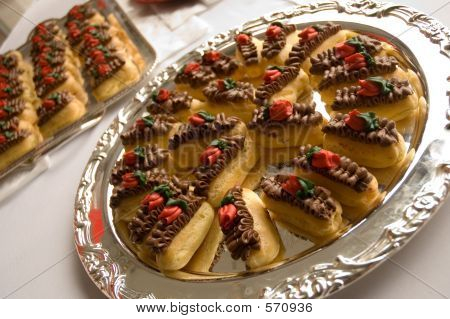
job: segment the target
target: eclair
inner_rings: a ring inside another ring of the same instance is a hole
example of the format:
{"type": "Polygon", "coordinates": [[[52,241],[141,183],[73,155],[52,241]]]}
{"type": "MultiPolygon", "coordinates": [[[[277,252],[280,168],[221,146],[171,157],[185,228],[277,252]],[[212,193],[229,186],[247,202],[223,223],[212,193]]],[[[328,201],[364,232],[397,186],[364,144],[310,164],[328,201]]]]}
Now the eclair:
{"type": "Polygon", "coordinates": [[[294,24],[286,24],[279,22],[272,22],[266,30],[261,53],[262,57],[262,63],[266,65],[283,65],[288,58],[289,53],[292,47],[298,39],[296,33],[296,28],[294,24]]]}
{"type": "Polygon", "coordinates": [[[203,65],[196,61],[193,61],[183,66],[177,73],[174,80],[176,87],[176,91],[184,91],[194,98],[200,100],[204,100],[204,97],[202,91],[205,86],[212,80],[216,79],[216,75],[213,71],[210,66],[203,65]]]}
{"type": "Polygon", "coordinates": [[[257,78],[261,76],[264,72],[264,66],[261,66],[262,56],[261,54],[263,46],[263,42],[255,37],[249,32],[240,32],[234,37],[236,45],[235,55],[236,59],[242,66],[239,71],[242,75],[240,77],[245,80],[249,80],[257,78]]]}
{"type": "Polygon", "coordinates": [[[152,115],[163,114],[171,115],[181,122],[185,122],[191,113],[191,107],[193,98],[185,92],[172,91],[162,88],[153,92],[146,106],[147,111],[152,115]]]}

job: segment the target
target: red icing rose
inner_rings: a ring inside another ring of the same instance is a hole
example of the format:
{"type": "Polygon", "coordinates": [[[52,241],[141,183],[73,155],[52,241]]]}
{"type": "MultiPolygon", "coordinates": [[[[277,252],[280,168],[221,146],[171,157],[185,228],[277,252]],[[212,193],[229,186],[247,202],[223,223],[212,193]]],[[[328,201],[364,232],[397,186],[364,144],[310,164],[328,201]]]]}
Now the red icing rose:
{"type": "Polygon", "coordinates": [[[45,67],[41,68],[41,73],[40,71],[41,76],[45,77],[46,76],[51,73],[52,73],[53,70],[52,69],[50,66],[43,66],[45,67]]]}
{"type": "Polygon", "coordinates": [[[94,37],[90,34],[85,34],[84,39],[84,43],[85,41],[86,46],[90,47],[94,47],[99,45],[100,44],[100,40],[94,37]]]}
{"type": "Polygon", "coordinates": [[[127,173],[122,176],[122,186],[125,188],[136,188],[139,184],[138,178],[133,174],[135,173],[127,173]]]}
{"type": "Polygon", "coordinates": [[[184,69],[184,74],[188,74],[187,75],[197,71],[200,70],[201,67],[199,63],[195,62],[190,62],[192,63],[187,64],[184,69]]]}
{"type": "Polygon", "coordinates": [[[4,67],[0,65],[0,75],[5,75],[9,74],[9,70],[4,67]]]}
{"type": "Polygon", "coordinates": [[[54,107],[56,103],[55,102],[53,99],[45,99],[43,102],[42,106],[46,109],[50,109],[54,107]]]}
{"type": "Polygon", "coordinates": [[[37,43],[42,41],[42,38],[39,36],[37,35],[32,37],[32,41],[33,43],[37,43]]]}
{"type": "Polygon", "coordinates": [[[0,120],[5,118],[9,115],[8,114],[4,109],[0,109],[0,120]]]}
{"type": "Polygon", "coordinates": [[[74,38],[78,38],[81,34],[81,30],[74,28],[70,30],[69,33],[70,37],[74,38]]]}
{"type": "Polygon", "coordinates": [[[264,78],[263,78],[265,83],[268,84],[276,80],[282,74],[279,70],[275,69],[265,70],[264,78]]]}
{"type": "Polygon", "coordinates": [[[204,165],[208,165],[210,166],[217,162],[218,157],[222,154],[222,150],[219,148],[215,146],[208,146],[205,151],[201,154],[200,158],[200,162],[204,165]]]}
{"type": "Polygon", "coordinates": [[[205,123],[205,119],[199,115],[198,114],[194,114],[188,118],[189,123],[194,126],[199,126],[204,124],[205,123]]]}
{"type": "Polygon", "coordinates": [[[44,78],[43,81],[46,85],[50,85],[54,83],[56,81],[54,77],[48,76],[44,78]]]}
{"type": "Polygon", "coordinates": [[[242,33],[235,37],[235,41],[236,40],[238,44],[242,45],[246,45],[250,43],[250,36],[246,34],[242,33]]]}
{"type": "Polygon", "coordinates": [[[170,96],[170,94],[169,90],[165,89],[160,89],[156,98],[157,102],[164,102],[168,100],[170,96]]]}
{"type": "Polygon", "coordinates": [[[167,224],[171,224],[182,212],[182,211],[181,207],[177,206],[166,206],[159,215],[158,218],[158,219],[162,220],[161,219],[167,224]]]}
{"type": "Polygon", "coordinates": [[[219,222],[222,229],[225,230],[229,229],[233,224],[235,217],[236,219],[237,213],[237,209],[235,205],[231,203],[223,206],[219,208],[218,215],[219,213],[219,222]]]}
{"type": "Polygon", "coordinates": [[[312,155],[312,159],[311,164],[314,167],[318,168],[333,169],[339,166],[340,164],[340,159],[339,155],[327,150],[321,149],[320,151],[316,152],[312,155]]]}
{"type": "Polygon", "coordinates": [[[336,44],[335,49],[335,53],[337,58],[344,58],[351,55],[355,53],[356,51],[355,47],[352,46],[343,42],[341,43],[336,44]]]}
{"type": "Polygon", "coordinates": [[[367,80],[360,80],[358,81],[361,88],[357,91],[357,94],[363,96],[371,97],[372,96],[378,96],[381,92],[379,85],[371,81],[367,80]]]}
{"type": "Polygon", "coordinates": [[[270,106],[269,111],[269,115],[271,120],[276,121],[283,121],[293,114],[293,107],[292,103],[286,100],[277,100],[270,106]]]}
{"type": "Polygon", "coordinates": [[[0,107],[2,107],[6,106],[7,102],[6,100],[0,100],[0,107]]]}
{"type": "Polygon", "coordinates": [[[362,113],[355,109],[348,113],[349,116],[345,118],[344,123],[352,129],[359,132],[364,131],[366,123],[364,119],[358,116],[362,113]]]}
{"type": "Polygon", "coordinates": [[[288,179],[283,183],[281,187],[284,190],[290,194],[295,197],[298,191],[302,189],[302,187],[297,177],[293,175],[290,175],[288,179]]]}
{"type": "Polygon", "coordinates": [[[283,29],[279,26],[275,25],[270,25],[272,26],[269,26],[265,33],[267,37],[272,38],[276,38],[281,34],[282,30],[283,29]]]}
{"type": "Polygon", "coordinates": [[[142,202],[142,204],[147,206],[149,211],[150,211],[162,205],[163,205],[165,200],[163,196],[157,192],[154,192],[145,196],[142,202]]]}
{"type": "Polygon", "coordinates": [[[101,64],[99,65],[98,66],[98,73],[102,76],[104,76],[110,72],[111,70],[110,66],[107,64],[101,64]]]}
{"type": "Polygon", "coordinates": [[[348,56],[344,59],[345,63],[345,67],[349,70],[357,70],[367,65],[365,58],[361,53],[355,53],[349,56],[348,56]]]}
{"type": "Polygon", "coordinates": [[[135,164],[137,160],[137,156],[133,150],[126,152],[123,157],[124,161],[124,162],[127,166],[131,166],[135,165],[135,164]]]}
{"type": "Polygon", "coordinates": [[[210,52],[206,52],[204,56],[205,61],[209,62],[210,63],[214,62],[220,59],[221,55],[220,52],[216,51],[208,51],[210,52]]]}
{"type": "Polygon", "coordinates": [[[318,32],[312,27],[308,27],[304,28],[298,35],[301,39],[303,43],[304,42],[314,39],[318,34],[318,32]]]}
{"type": "Polygon", "coordinates": [[[2,144],[6,142],[7,140],[6,136],[2,134],[0,134],[0,144],[2,144]]]}
{"type": "Polygon", "coordinates": [[[224,80],[219,79],[219,80],[216,81],[216,85],[219,91],[225,91],[225,84],[224,80]]]}

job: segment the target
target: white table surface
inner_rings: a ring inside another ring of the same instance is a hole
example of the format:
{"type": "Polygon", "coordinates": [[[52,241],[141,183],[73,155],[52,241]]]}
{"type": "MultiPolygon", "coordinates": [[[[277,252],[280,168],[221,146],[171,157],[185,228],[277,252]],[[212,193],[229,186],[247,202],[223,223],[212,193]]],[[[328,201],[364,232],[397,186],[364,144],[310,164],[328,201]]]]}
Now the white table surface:
{"type": "MultiPolygon", "coordinates": [[[[104,298],[85,273],[74,250],[73,232],[72,227],[74,198],[81,174],[95,144],[101,134],[109,124],[115,115],[113,110],[94,128],[86,132],[51,155],[53,165],[45,172],[11,197],[0,204],[0,296],[10,298],[104,298]]],[[[439,212],[407,246],[392,258],[368,275],[334,296],[340,298],[448,298],[450,294],[450,250],[448,246],[450,239],[450,204],[448,200],[441,208],[439,212]]],[[[198,16],[210,26],[209,36],[239,24],[248,19],[293,4],[288,1],[224,0],[211,6],[198,16]]],[[[33,24],[47,18],[63,15],[77,0],[63,1],[35,0],[34,4],[25,13],[4,44],[0,52],[13,48],[23,43],[33,24]]],[[[403,0],[398,2],[415,7],[420,10],[433,15],[450,26],[450,3],[445,0],[431,1],[403,0]]],[[[152,22],[152,12],[127,0],[119,0],[126,12],[130,14],[137,25],[146,34],[146,23],[152,22]]],[[[153,43],[157,49],[159,44],[153,43]]]]}

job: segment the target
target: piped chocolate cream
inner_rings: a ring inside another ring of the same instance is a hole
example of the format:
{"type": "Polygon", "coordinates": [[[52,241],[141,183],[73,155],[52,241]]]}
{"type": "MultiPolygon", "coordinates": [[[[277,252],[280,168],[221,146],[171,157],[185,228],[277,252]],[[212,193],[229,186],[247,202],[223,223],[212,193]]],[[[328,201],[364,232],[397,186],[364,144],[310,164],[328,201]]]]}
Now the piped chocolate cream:
{"type": "Polygon", "coordinates": [[[281,126],[289,125],[312,126],[318,125],[323,122],[323,118],[320,112],[315,111],[315,107],[316,105],[314,101],[307,103],[295,103],[293,104],[288,101],[282,100],[278,100],[268,106],[263,106],[253,111],[253,117],[250,123],[248,123],[248,127],[266,135],[272,136],[276,137],[279,133],[277,129],[281,126]]]}
{"type": "Polygon", "coordinates": [[[303,210],[308,214],[320,219],[329,220],[332,216],[336,209],[336,204],[334,199],[329,195],[331,195],[330,191],[320,186],[316,186],[312,185],[308,191],[308,195],[302,197],[294,195],[283,189],[283,184],[287,182],[290,178],[290,176],[284,175],[277,175],[270,177],[263,177],[260,185],[264,193],[270,198],[279,201],[284,201],[303,210]]]}
{"type": "Polygon", "coordinates": [[[17,117],[12,117],[12,118],[5,120],[0,119],[0,132],[9,131],[16,131],[18,127],[19,123],[19,118],[17,117]]]}
{"type": "Polygon", "coordinates": [[[266,71],[264,78],[264,83],[262,84],[256,89],[254,102],[259,105],[263,105],[267,103],[268,99],[276,93],[280,91],[285,87],[298,76],[299,72],[299,68],[295,66],[277,67],[269,67],[266,71]]]}
{"type": "Polygon", "coordinates": [[[129,145],[135,143],[139,141],[148,141],[154,136],[160,136],[168,133],[173,126],[177,121],[174,117],[163,114],[159,115],[149,115],[138,119],[131,128],[126,131],[120,135],[123,145],[129,145]]]}
{"type": "Polygon", "coordinates": [[[355,110],[347,114],[338,113],[322,129],[323,133],[336,135],[342,137],[349,138],[356,141],[368,144],[374,144],[382,146],[389,146],[399,141],[399,138],[395,122],[386,118],[380,119],[376,117],[374,113],[370,112],[366,113],[360,113],[355,110]]]}
{"type": "Polygon", "coordinates": [[[155,254],[164,252],[179,232],[186,226],[197,211],[203,202],[205,198],[189,194],[187,195],[180,195],[171,202],[169,198],[169,200],[164,208],[158,216],[158,221],[153,228],[145,240],[146,243],[155,254]]]}
{"type": "Polygon", "coordinates": [[[360,166],[355,162],[348,158],[322,149],[316,146],[314,146],[308,145],[300,147],[298,157],[293,159],[293,164],[305,171],[312,171],[339,183],[346,185],[358,192],[362,192],[366,190],[373,177],[366,168],[360,166]],[[328,157],[332,156],[332,160],[328,159],[324,166],[324,164],[320,155],[328,156],[328,157]]]}
{"type": "Polygon", "coordinates": [[[120,160],[116,162],[115,166],[112,171],[111,176],[111,185],[119,185],[122,181],[122,177],[124,174],[139,170],[144,172],[152,169],[156,167],[168,159],[170,154],[168,150],[160,148],[154,144],[152,145],[142,146],[138,146],[134,149],[126,152],[124,154],[120,160]]]}
{"type": "Polygon", "coordinates": [[[148,105],[146,106],[147,110],[150,114],[173,114],[179,111],[183,110],[190,109],[192,101],[192,97],[187,94],[187,92],[170,91],[166,89],[160,89],[160,90],[153,92],[148,105]]]}
{"type": "Polygon", "coordinates": [[[254,220],[248,209],[245,201],[242,195],[242,189],[239,185],[229,190],[229,191],[222,201],[218,214],[219,214],[219,220],[224,237],[224,242],[230,252],[232,258],[236,260],[240,259],[244,261],[248,258],[252,250],[256,250],[260,249],[260,237],[258,233],[254,228],[254,220]]]}
{"type": "Polygon", "coordinates": [[[14,126],[9,130],[4,130],[0,131],[0,154],[6,151],[13,146],[19,143],[23,140],[30,134],[28,131],[24,130],[19,130],[18,127],[14,126]]]}
{"type": "Polygon", "coordinates": [[[337,110],[345,108],[356,108],[362,106],[375,106],[379,104],[385,104],[394,103],[406,98],[409,95],[413,94],[413,90],[408,80],[400,80],[396,78],[392,78],[387,80],[377,77],[359,80],[359,85],[345,87],[337,90],[335,100],[331,106],[333,110],[337,110]]]}
{"type": "Polygon", "coordinates": [[[56,92],[51,94],[46,98],[42,102],[41,106],[37,109],[37,113],[39,118],[38,125],[41,126],[43,125],[73,100],[73,96],[67,91],[63,91],[61,92],[56,92]]]}
{"type": "Polygon", "coordinates": [[[253,43],[252,39],[253,37],[251,33],[247,32],[242,32],[235,36],[235,40],[237,48],[241,54],[243,58],[245,65],[249,66],[258,63],[258,54],[256,45],[253,43]]]}
{"type": "Polygon", "coordinates": [[[241,103],[247,101],[252,101],[254,96],[254,88],[252,84],[247,82],[234,81],[234,80],[228,78],[228,79],[212,81],[203,89],[203,93],[208,100],[214,103],[218,103],[222,104],[229,103],[241,103]]]}
{"type": "Polygon", "coordinates": [[[208,51],[203,54],[201,61],[201,64],[204,66],[210,67],[215,74],[220,77],[230,76],[238,69],[239,65],[237,61],[233,58],[223,54],[223,53],[216,51],[208,51]]]}
{"type": "Polygon", "coordinates": [[[300,66],[309,56],[312,52],[316,49],[326,40],[338,32],[342,29],[341,25],[335,24],[329,22],[325,24],[317,24],[309,26],[303,29],[299,34],[299,42],[293,46],[290,53],[288,58],[285,63],[287,65],[293,65],[300,66]]]}
{"type": "Polygon", "coordinates": [[[22,99],[18,98],[14,98],[12,99],[8,99],[10,100],[4,99],[0,100],[0,121],[4,121],[12,118],[21,114],[25,108],[25,104],[22,99]]]}
{"type": "Polygon", "coordinates": [[[55,88],[62,84],[67,80],[67,76],[66,71],[64,65],[60,65],[53,68],[46,69],[42,68],[39,73],[36,74],[33,79],[36,87],[36,93],[40,98],[46,95],[55,88]]]}
{"type": "Polygon", "coordinates": [[[270,59],[274,57],[280,53],[282,49],[286,46],[286,36],[296,31],[295,25],[291,24],[285,24],[278,22],[272,22],[269,26],[265,34],[266,36],[263,43],[263,48],[261,54],[265,59],[270,59]]]}
{"type": "Polygon", "coordinates": [[[210,66],[206,66],[202,65],[197,62],[192,62],[187,64],[183,67],[181,69],[177,74],[174,80],[176,84],[187,84],[193,88],[199,88],[208,84],[212,80],[216,79],[216,75],[210,66]]]}
{"type": "Polygon", "coordinates": [[[235,136],[231,137],[224,137],[213,141],[201,157],[203,164],[194,170],[194,176],[196,177],[194,193],[200,196],[205,196],[209,189],[210,184],[219,174],[225,170],[227,166],[238,154],[244,147],[245,137],[243,136],[235,136]]]}
{"type": "Polygon", "coordinates": [[[0,79],[0,99],[13,99],[19,97],[24,91],[23,85],[22,85],[21,81],[19,81],[18,77],[12,79],[8,79],[8,81],[1,81],[0,79]]]}
{"type": "Polygon", "coordinates": [[[236,124],[240,122],[240,118],[234,116],[226,117],[224,113],[220,113],[215,116],[205,112],[200,112],[190,117],[189,124],[182,125],[179,129],[169,140],[169,149],[173,150],[178,148],[181,145],[187,142],[208,137],[218,137],[234,128],[236,124]],[[198,116],[204,121],[198,122],[194,121],[192,118],[198,116]]]}

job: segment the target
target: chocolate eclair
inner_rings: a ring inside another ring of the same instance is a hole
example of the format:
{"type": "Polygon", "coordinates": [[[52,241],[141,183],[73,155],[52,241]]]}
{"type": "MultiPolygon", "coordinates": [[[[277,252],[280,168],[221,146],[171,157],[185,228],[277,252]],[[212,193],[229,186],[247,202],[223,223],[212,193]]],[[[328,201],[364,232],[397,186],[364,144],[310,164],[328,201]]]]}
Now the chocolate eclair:
{"type": "Polygon", "coordinates": [[[201,61],[202,65],[210,67],[215,74],[219,77],[229,77],[233,75],[239,67],[239,63],[235,59],[224,54],[218,51],[213,50],[205,52],[202,56],[201,61]]]}
{"type": "Polygon", "coordinates": [[[193,61],[183,66],[177,73],[174,80],[176,84],[176,89],[179,91],[185,91],[191,96],[197,99],[202,100],[204,99],[202,92],[202,90],[209,82],[213,80],[217,77],[213,70],[212,70],[211,66],[203,65],[196,61],[193,61]]]}
{"type": "Polygon", "coordinates": [[[200,196],[206,196],[213,207],[218,207],[223,197],[228,189],[243,182],[249,171],[256,163],[256,155],[253,147],[253,142],[249,137],[241,136],[233,136],[229,137],[225,137],[214,140],[203,152],[200,156],[201,165],[195,169],[194,174],[196,180],[194,181],[195,187],[194,193],[200,196]]]}
{"type": "Polygon", "coordinates": [[[252,113],[256,106],[253,102],[254,94],[254,89],[253,85],[247,82],[236,81],[230,78],[229,78],[212,81],[203,89],[203,94],[206,99],[205,102],[201,102],[193,103],[191,111],[193,112],[206,111],[212,114],[224,113],[227,116],[237,116],[245,123],[249,121],[252,113]]]}
{"type": "Polygon", "coordinates": [[[261,54],[263,58],[267,60],[267,63],[275,65],[283,65],[286,60],[291,49],[293,44],[297,41],[297,37],[295,33],[296,29],[295,25],[291,24],[286,24],[279,22],[272,22],[268,27],[265,33],[265,37],[261,54]]]}
{"type": "Polygon", "coordinates": [[[320,186],[316,186],[313,182],[294,175],[278,175],[270,177],[264,177],[260,185],[263,192],[261,198],[273,218],[291,231],[298,235],[309,237],[314,240],[334,237],[338,234],[342,227],[342,209],[340,203],[331,196],[331,192],[325,188],[320,186]]]}
{"type": "Polygon", "coordinates": [[[321,130],[324,120],[320,112],[315,111],[315,102],[305,103],[292,103],[287,100],[275,100],[272,104],[258,108],[254,111],[252,121],[247,124],[256,143],[267,148],[282,148],[298,146],[307,143],[321,144],[323,135],[321,130]]]}
{"type": "Polygon", "coordinates": [[[324,186],[332,192],[332,196],[338,200],[343,206],[343,215],[349,219],[354,220],[367,214],[381,202],[384,197],[384,193],[379,192],[377,179],[364,167],[361,166],[349,158],[335,153],[317,146],[313,146],[309,145],[300,147],[298,156],[292,160],[294,166],[296,175],[309,180],[318,185],[324,186]]]}
{"type": "Polygon", "coordinates": [[[292,103],[296,102],[298,98],[308,92],[309,92],[309,81],[308,77],[304,71],[296,66],[272,66],[266,70],[263,78],[264,82],[256,89],[254,102],[259,105],[264,105],[279,99],[287,100],[292,103]]]}
{"type": "Polygon", "coordinates": [[[379,119],[374,112],[362,113],[355,109],[347,114],[338,113],[332,118],[328,124],[323,127],[324,136],[323,145],[325,149],[338,153],[351,158],[359,164],[370,167],[377,168],[389,167],[404,159],[406,153],[406,149],[403,137],[397,132],[395,122],[385,118],[379,119]]]}
{"type": "Polygon", "coordinates": [[[181,121],[185,121],[190,114],[190,110],[193,98],[185,92],[172,91],[162,88],[153,92],[146,106],[147,111],[151,114],[166,114],[171,115],[181,121]]]}
{"type": "Polygon", "coordinates": [[[242,72],[243,73],[241,77],[244,79],[254,79],[258,77],[263,74],[264,70],[264,66],[260,65],[262,60],[261,52],[263,46],[263,42],[255,37],[249,32],[240,32],[234,37],[236,45],[235,56],[237,61],[244,66],[242,72]]]}

